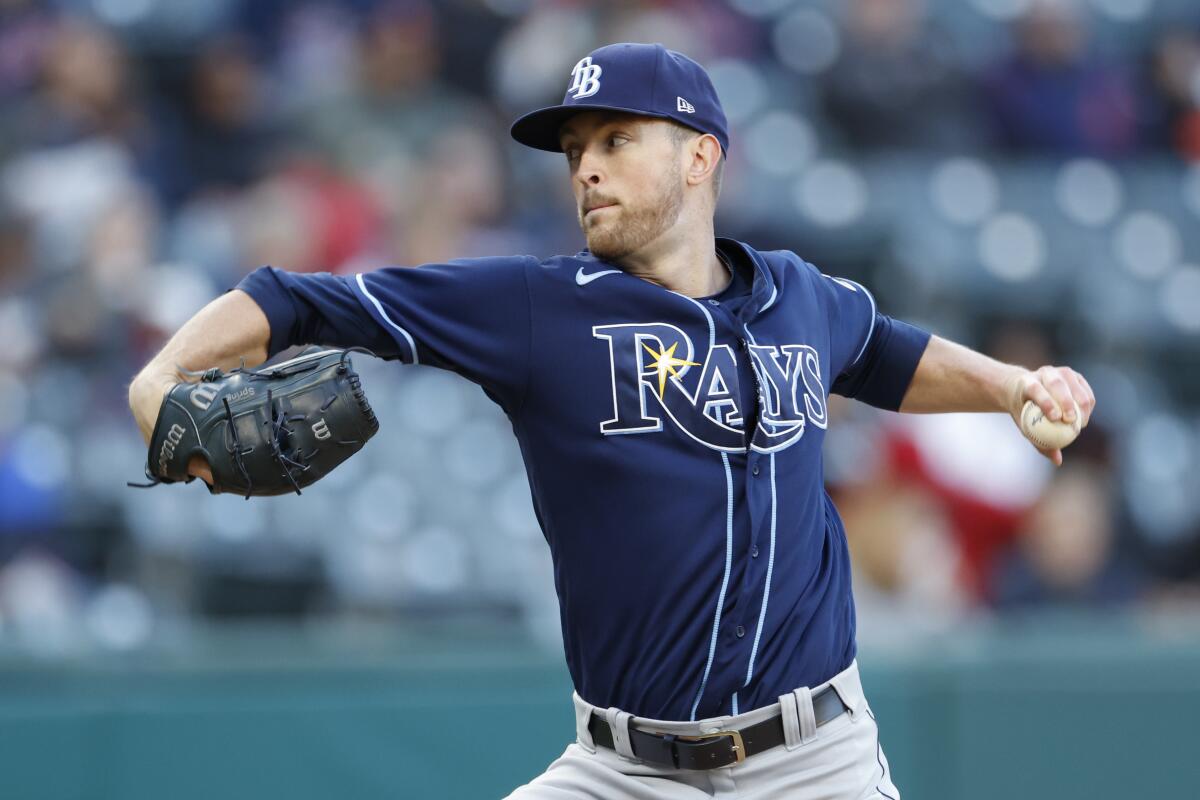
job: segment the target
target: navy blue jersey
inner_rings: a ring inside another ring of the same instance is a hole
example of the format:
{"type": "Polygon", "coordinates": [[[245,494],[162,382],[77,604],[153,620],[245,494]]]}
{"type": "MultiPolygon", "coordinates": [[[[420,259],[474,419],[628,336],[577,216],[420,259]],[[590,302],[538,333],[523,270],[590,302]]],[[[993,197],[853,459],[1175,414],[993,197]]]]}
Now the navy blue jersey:
{"type": "Polygon", "coordinates": [[[855,654],[855,624],[847,546],[842,522],[824,489],[821,452],[830,390],[887,408],[898,408],[929,334],[878,313],[872,296],[859,284],[826,276],[790,251],[760,252],[733,240],[718,239],[719,250],[745,271],[741,287],[711,298],[690,298],[629,274],[590,255],[486,258],[341,276],[259,269],[239,285],[261,305],[270,321],[272,354],[291,344],[363,345],[387,357],[450,369],[479,384],[510,418],[526,465],[535,511],[552,553],[567,663],[577,691],[589,703],[652,718],[685,720],[741,712],[769,704],[795,687],[821,683],[848,666],[855,654]]]}

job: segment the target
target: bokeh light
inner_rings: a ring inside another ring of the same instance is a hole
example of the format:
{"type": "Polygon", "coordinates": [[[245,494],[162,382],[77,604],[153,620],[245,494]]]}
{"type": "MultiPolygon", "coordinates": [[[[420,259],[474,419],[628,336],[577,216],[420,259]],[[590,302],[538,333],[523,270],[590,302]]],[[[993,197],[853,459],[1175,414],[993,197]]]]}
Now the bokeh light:
{"type": "Polygon", "coordinates": [[[1092,6],[1111,19],[1123,22],[1134,22],[1145,18],[1151,10],[1154,4],[1154,0],[1090,0],[1092,6]]]}
{"type": "Polygon", "coordinates": [[[1024,215],[1013,212],[1006,212],[997,215],[988,220],[979,232],[979,257],[986,269],[1001,280],[1013,282],[1026,281],[1036,276],[1045,266],[1046,252],[1045,236],[1039,226],[1032,220],[1024,215]]]}
{"type": "Polygon", "coordinates": [[[999,20],[1011,20],[1015,19],[1030,9],[1035,0],[971,0],[971,5],[984,15],[999,20]]]}
{"type": "Polygon", "coordinates": [[[1055,185],[1055,196],[1059,205],[1068,217],[1079,224],[1094,227],[1105,225],[1113,219],[1120,209],[1122,201],[1122,187],[1119,176],[1111,166],[1094,159],[1077,159],[1066,163],[1058,174],[1055,185]]]}
{"type": "Polygon", "coordinates": [[[743,122],[759,111],[768,98],[768,91],[760,73],[750,62],[740,59],[728,59],[714,63],[709,69],[710,77],[719,96],[728,100],[723,102],[723,107],[730,125],[735,126],[743,122]]]}
{"type": "Polygon", "coordinates": [[[1200,333],[1200,267],[1192,265],[1185,265],[1177,268],[1164,280],[1161,290],[1161,302],[1165,318],[1172,324],[1183,331],[1193,334],[1200,333]]]}
{"type": "Polygon", "coordinates": [[[762,116],[751,124],[746,133],[747,158],[754,167],[769,175],[786,176],[798,172],[815,157],[817,150],[817,137],[810,124],[803,118],[796,114],[774,110],[762,116]]]}
{"type": "Polygon", "coordinates": [[[1114,234],[1114,249],[1126,268],[1132,274],[1140,278],[1149,279],[1160,277],[1177,264],[1182,254],[1182,245],[1178,230],[1169,220],[1154,212],[1138,211],[1130,214],[1119,224],[1114,234]]]}
{"type": "Polygon", "coordinates": [[[807,216],[821,226],[836,227],[848,225],[861,217],[867,207],[868,195],[866,184],[860,173],[847,163],[834,160],[822,160],[808,167],[795,185],[794,198],[798,208],[807,216]]]}
{"type": "Polygon", "coordinates": [[[837,29],[829,18],[817,9],[801,7],[779,20],[772,33],[773,48],[777,58],[784,64],[802,74],[810,75],[822,72],[831,66],[840,52],[840,38],[837,29]]]}
{"type": "Polygon", "coordinates": [[[987,165],[977,159],[962,157],[955,157],[938,164],[932,174],[930,188],[934,206],[941,215],[951,222],[962,225],[979,224],[993,213],[998,199],[998,186],[993,172],[987,165]]]}
{"type": "Polygon", "coordinates": [[[758,17],[764,17],[776,14],[786,9],[794,4],[795,0],[730,0],[730,6],[745,14],[758,17]]]}

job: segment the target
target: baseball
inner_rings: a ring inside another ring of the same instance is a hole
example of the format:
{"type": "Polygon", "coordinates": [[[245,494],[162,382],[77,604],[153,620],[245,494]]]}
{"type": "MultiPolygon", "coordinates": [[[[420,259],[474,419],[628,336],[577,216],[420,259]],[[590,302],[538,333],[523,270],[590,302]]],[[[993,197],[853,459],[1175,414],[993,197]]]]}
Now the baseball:
{"type": "Polygon", "coordinates": [[[1076,405],[1074,421],[1070,423],[1052,421],[1045,416],[1041,408],[1031,399],[1023,406],[1020,419],[1022,432],[1033,442],[1044,449],[1059,449],[1067,446],[1077,437],[1081,429],[1082,420],[1080,411],[1076,405]]]}

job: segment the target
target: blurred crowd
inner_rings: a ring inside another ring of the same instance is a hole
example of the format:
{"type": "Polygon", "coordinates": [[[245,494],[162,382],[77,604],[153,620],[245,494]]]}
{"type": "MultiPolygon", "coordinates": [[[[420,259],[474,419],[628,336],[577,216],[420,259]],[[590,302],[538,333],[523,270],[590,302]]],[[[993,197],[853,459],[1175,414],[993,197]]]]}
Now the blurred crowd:
{"type": "Polygon", "coordinates": [[[506,127],[519,112],[560,101],[573,64],[591,48],[613,41],[660,41],[709,67],[733,128],[717,231],[765,247],[789,247],[824,269],[871,285],[884,310],[1017,364],[1070,363],[1089,377],[1100,401],[1093,423],[1055,471],[999,416],[904,417],[840,403],[827,447],[827,480],[850,530],[864,633],[947,627],[984,615],[1071,609],[1158,609],[1200,602],[1200,11],[1191,0],[780,0],[575,2],[571,0],[0,0],[0,640],[54,653],[94,645],[124,649],[188,620],[253,616],[482,615],[528,625],[554,647],[558,622],[546,553],[508,425],[478,390],[447,374],[364,362],[365,381],[384,428],[368,449],[302,497],[266,501],[211,498],[198,486],[134,490],[145,452],[125,405],[126,381],[186,318],[257,265],[344,272],[486,254],[574,252],[582,247],[562,159],[514,146],[506,127]]]}

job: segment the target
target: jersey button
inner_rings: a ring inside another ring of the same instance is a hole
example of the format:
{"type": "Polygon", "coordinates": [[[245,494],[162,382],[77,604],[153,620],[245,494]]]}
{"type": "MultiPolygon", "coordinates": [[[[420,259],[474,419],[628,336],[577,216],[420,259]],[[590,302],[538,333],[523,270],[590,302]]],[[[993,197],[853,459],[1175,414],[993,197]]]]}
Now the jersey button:
{"type": "Polygon", "coordinates": [[[760,473],[760,469],[759,465],[756,464],[752,469],[752,474],[757,477],[760,473]]]}
{"type": "Polygon", "coordinates": [[[714,299],[708,299],[708,303],[713,306],[718,306],[720,302],[714,299]]]}
{"type": "Polygon", "coordinates": [[[738,638],[743,638],[746,632],[744,627],[742,625],[738,625],[735,630],[735,633],[738,638]]]}
{"type": "Polygon", "coordinates": [[[751,548],[750,554],[752,558],[757,558],[759,555],[759,548],[754,544],[751,548]]]}

